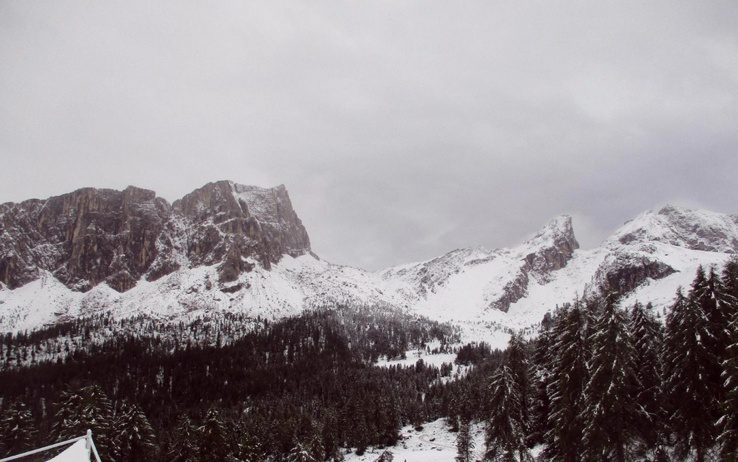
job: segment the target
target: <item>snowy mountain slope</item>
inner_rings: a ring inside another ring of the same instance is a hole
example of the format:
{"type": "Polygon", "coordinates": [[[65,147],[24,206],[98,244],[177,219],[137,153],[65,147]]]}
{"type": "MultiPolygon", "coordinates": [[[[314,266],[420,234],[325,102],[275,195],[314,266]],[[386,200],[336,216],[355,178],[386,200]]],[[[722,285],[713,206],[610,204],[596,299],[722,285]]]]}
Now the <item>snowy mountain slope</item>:
{"type": "Polygon", "coordinates": [[[390,305],[439,320],[460,322],[471,337],[484,337],[484,332],[526,328],[537,324],[548,309],[600,289],[620,291],[628,304],[637,299],[667,305],[679,285],[689,285],[698,265],[720,265],[738,250],[738,216],[669,206],[642,214],[627,223],[595,249],[579,249],[570,216],[558,216],[521,245],[507,249],[463,248],[430,260],[374,272],[328,263],[310,252],[309,239],[282,186],[269,189],[219,182],[210,183],[170,205],[150,192],[132,194],[142,205],[130,206],[123,196],[106,189],[102,199],[88,189],[61,198],[0,206],[0,262],[4,262],[0,292],[0,331],[31,329],[51,322],[105,311],[123,317],[143,314],[171,320],[229,311],[274,318],[292,315],[308,308],[339,303],[390,305]],[[43,209],[60,202],[50,219],[43,209]],[[158,205],[154,220],[150,206],[158,205]],[[147,210],[143,215],[129,210],[147,210]]]}

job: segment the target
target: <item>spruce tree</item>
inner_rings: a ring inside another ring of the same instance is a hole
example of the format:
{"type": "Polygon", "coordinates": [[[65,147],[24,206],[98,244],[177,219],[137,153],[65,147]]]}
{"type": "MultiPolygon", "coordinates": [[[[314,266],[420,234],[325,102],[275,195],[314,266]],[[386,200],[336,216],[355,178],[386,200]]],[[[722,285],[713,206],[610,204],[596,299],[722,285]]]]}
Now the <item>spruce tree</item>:
{"type": "Polygon", "coordinates": [[[55,419],[52,428],[52,437],[58,440],[65,440],[84,435],[88,429],[92,430],[95,444],[102,458],[112,458],[116,451],[112,422],[114,417],[111,403],[102,389],[96,385],[91,385],[78,390],[72,390],[62,393],[56,407],[55,419]]]}
{"type": "Polygon", "coordinates": [[[552,331],[553,323],[551,316],[547,313],[538,336],[534,342],[530,375],[532,379],[531,401],[529,423],[529,434],[528,439],[529,445],[541,444],[544,440],[544,435],[547,428],[550,409],[550,400],[548,392],[548,388],[551,379],[552,355],[554,340],[552,331]]]}
{"type": "Polygon", "coordinates": [[[511,462],[518,460],[523,461],[532,460],[526,445],[526,441],[523,405],[520,391],[513,372],[507,365],[502,365],[494,375],[490,385],[491,407],[486,436],[486,456],[489,460],[511,462]]]}
{"type": "Polygon", "coordinates": [[[550,400],[550,411],[545,439],[546,445],[544,456],[551,460],[567,462],[577,462],[580,456],[583,425],[582,418],[582,393],[588,378],[586,366],[587,350],[585,335],[585,318],[578,301],[559,316],[553,330],[555,341],[552,353],[552,367],[548,393],[550,400]]]}
{"type": "Polygon", "coordinates": [[[474,447],[474,443],[470,431],[470,421],[465,419],[460,424],[456,442],[457,451],[456,462],[471,462],[475,459],[473,453],[474,447]]]}
{"type": "Polygon", "coordinates": [[[298,443],[292,448],[286,458],[287,462],[320,462],[312,454],[309,447],[300,443],[298,443]]]}
{"type": "Polygon", "coordinates": [[[738,257],[732,257],[725,265],[722,274],[722,279],[726,292],[735,299],[738,299],[738,257]]]}
{"type": "Polygon", "coordinates": [[[35,440],[37,433],[33,417],[29,409],[24,403],[18,401],[10,403],[0,416],[0,455],[4,455],[8,456],[18,454],[26,450],[30,449],[35,440]]]}
{"type": "Polygon", "coordinates": [[[647,417],[636,401],[636,391],[639,386],[635,368],[636,355],[624,313],[618,309],[615,296],[610,294],[605,300],[603,308],[592,329],[591,345],[592,351],[588,366],[591,376],[584,391],[583,413],[584,421],[582,444],[582,458],[591,461],[610,460],[617,462],[625,462],[628,447],[634,438],[637,423],[647,417]]]}
{"type": "Polygon", "coordinates": [[[202,425],[198,430],[199,435],[198,446],[199,461],[206,462],[221,462],[229,453],[225,426],[221,418],[220,414],[215,408],[211,408],[207,413],[202,425]]]}
{"type": "Polygon", "coordinates": [[[155,458],[157,447],[156,440],[156,436],[153,429],[143,411],[136,405],[130,405],[124,404],[122,408],[120,417],[116,423],[116,430],[118,434],[116,440],[117,451],[118,455],[117,459],[122,461],[145,460],[151,460],[155,458]]]}
{"type": "Polygon", "coordinates": [[[713,365],[716,360],[709,348],[706,340],[710,338],[709,322],[706,315],[695,301],[684,296],[680,289],[667,319],[665,338],[664,366],[665,370],[665,393],[667,401],[669,426],[676,439],[675,451],[678,457],[685,458],[693,451],[697,462],[704,462],[707,450],[715,440],[715,419],[713,415],[715,395],[709,380],[713,365]]]}
{"type": "Polygon", "coordinates": [[[723,274],[727,292],[733,299],[733,304],[731,321],[728,326],[727,333],[729,340],[729,345],[726,349],[725,358],[722,363],[723,399],[720,408],[721,417],[717,423],[720,434],[718,438],[721,459],[728,461],[738,460],[738,308],[733,294],[738,287],[738,261],[732,259],[726,266],[723,274]]]}
{"type": "Polygon", "coordinates": [[[197,432],[190,418],[186,415],[181,415],[178,420],[171,448],[169,454],[171,462],[193,462],[197,461],[198,447],[197,443],[198,439],[197,432]]]}
{"type": "Polygon", "coordinates": [[[528,359],[528,354],[522,338],[519,333],[514,333],[509,340],[507,348],[505,352],[505,363],[510,369],[516,382],[520,396],[523,419],[524,431],[527,436],[529,432],[529,417],[530,397],[531,393],[530,388],[530,363],[528,359]]]}
{"type": "Polygon", "coordinates": [[[636,303],[630,312],[629,326],[635,350],[636,377],[640,385],[637,396],[637,401],[646,413],[638,419],[635,425],[641,439],[645,442],[647,447],[655,447],[659,441],[664,429],[663,424],[665,417],[662,401],[662,374],[661,353],[663,346],[663,328],[653,315],[653,308],[649,303],[645,308],[641,303],[636,303]]]}
{"type": "MultiPolygon", "coordinates": [[[[714,393],[717,400],[722,400],[721,374],[722,370],[721,362],[725,359],[725,350],[729,343],[727,328],[735,306],[734,299],[728,292],[717,272],[712,267],[706,277],[703,268],[699,267],[696,277],[692,285],[690,297],[701,309],[707,318],[707,325],[710,335],[705,339],[705,343],[715,360],[710,365],[709,384],[714,393]]],[[[717,409],[713,407],[710,411],[714,417],[717,409]]]]}

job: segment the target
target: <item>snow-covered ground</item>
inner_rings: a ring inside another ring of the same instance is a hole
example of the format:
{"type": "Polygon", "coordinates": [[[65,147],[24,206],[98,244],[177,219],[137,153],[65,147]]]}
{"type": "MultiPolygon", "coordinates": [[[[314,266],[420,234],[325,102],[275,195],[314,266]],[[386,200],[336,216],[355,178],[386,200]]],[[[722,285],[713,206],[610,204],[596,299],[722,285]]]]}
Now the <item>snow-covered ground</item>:
{"type": "MultiPolygon", "coordinates": [[[[411,426],[402,427],[400,434],[400,440],[395,446],[379,448],[370,447],[363,455],[359,456],[353,451],[345,454],[345,462],[373,462],[386,450],[391,451],[396,462],[454,462],[457,454],[456,443],[457,433],[450,432],[445,419],[439,419],[434,421],[424,424],[422,430],[417,431],[411,426]]],[[[472,423],[470,433],[473,439],[475,460],[483,460],[484,450],[485,426],[480,423],[472,423]]],[[[530,452],[536,457],[541,448],[537,447],[530,452]]]]}
{"type": "MultiPolygon", "coordinates": [[[[378,458],[383,451],[388,449],[394,454],[394,461],[401,462],[454,462],[456,455],[456,433],[449,432],[444,418],[423,425],[423,429],[419,432],[409,425],[401,429],[400,440],[397,445],[387,448],[369,448],[361,457],[352,452],[345,455],[345,462],[371,462],[378,458]]],[[[473,424],[470,433],[472,434],[475,445],[475,453],[478,460],[482,459],[484,447],[484,427],[480,424],[473,424]]]]}

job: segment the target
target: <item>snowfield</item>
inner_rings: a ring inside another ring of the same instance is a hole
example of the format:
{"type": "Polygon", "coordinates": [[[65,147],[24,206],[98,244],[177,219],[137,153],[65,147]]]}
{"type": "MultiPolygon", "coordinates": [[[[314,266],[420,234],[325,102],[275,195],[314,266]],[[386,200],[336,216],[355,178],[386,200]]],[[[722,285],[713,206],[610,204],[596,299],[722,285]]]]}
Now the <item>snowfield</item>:
{"type": "MultiPolygon", "coordinates": [[[[400,441],[394,447],[386,448],[370,448],[360,457],[353,452],[345,454],[345,462],[371,462],[378,458],[383,451],[388,449],[394,454],[394,461],[403,462],[454,462],[456,455],[456,433],[449,432],[444,418],[423,425],[423,429],[419,432],[410,426],[403,427],[400,432],[400,441]]],[[[477,459],[482,460],[484,446],[484,427],[480,424],[473,424],[470,432],[474,440],[477,459]]]]}

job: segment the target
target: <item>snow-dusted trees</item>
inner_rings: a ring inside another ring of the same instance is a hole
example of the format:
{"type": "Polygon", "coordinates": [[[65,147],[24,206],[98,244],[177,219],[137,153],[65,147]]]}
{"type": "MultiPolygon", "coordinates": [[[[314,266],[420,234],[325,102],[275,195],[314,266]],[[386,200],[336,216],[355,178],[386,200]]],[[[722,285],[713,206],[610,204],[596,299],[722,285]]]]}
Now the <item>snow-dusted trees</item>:
{"type": "Polygon", "coordinates": [[[636,393],[639,386],[635,368],[636,362],[636,355],[624,313],[617,308],[615,296],[610,294],[605,300],[603,309],[593,327],[591,341],[592,352],[588,365],[590,377],[584,391],[582,415],[584,423],[581,454],[584,460],[598,461],[605,460],[625,462],[627,451],[636,433],[636,424],[646,417],[645,413],[636,401],[636,393]]]}
{"type": "Polygon", "coordinates": [[[719,432],[718,443],[722,460],[730,461],[738,460],[738,299],[738,260],[734,259],[727,264],[723,273],[724,288],[731,304],[731,319],[728,325],[727,332],[728,344],[722,364],[723,398],[720,408],[721,416],[717,424],[719,432]]]}
{"type": "Polygon", "coordinates": [[[581,453],[581,441],[584,424],[581,413],[583,406],[582,393],[587,380],[586,357],[587,359],[585,317],[579,303],[576,303],[558,315],[553,331],[554,339],[552,368],[547,392],[550,400],[550,409],[545,440],[546,446],[544,454],[549,460],[569,462],[578,461],[581,453]]]}
{"type": "MultiPolygon", "coordinates": [[[[721,279],[714,268],[710,268],[707,277],[701,266],[693,283],[689,296],[692,301],[697,304],[704,314],[707,320],[707,328],[710,335],[704,339],[705,344],[714,359],[710,365],[709,385],[718,401],[722,400],[721,374],[722,370],[721,362],[725,357],[725,351],[730,341],[728,337],[728,321],[732,318],[733,298],[728,293],[721,279]]],[[[710,410],[716,418],[718,410],[714,405],[710,410]]]]}
{"type": "Polygon", "coordinates": [[[552,326],[553,321],[551,316],[548,312],[544,317],[538,337],[535,341],[531,361],[531,403],[529,423],[529,444],[538,444],[543,443],[545,433],[547,428],[550,408],[550,401],[547,389],[550,383],[553,364],[552,359],[552,352],[554,341],[552,326]]]}
{"type": "Polygon", "coordinates": [[[34,440],[36,433],[35,423],[32,414],[26,405],[19,401],[9,403],[0,415],[0,456],[16,454],[29,449],[34,440]]]}
{"type": "Polygon", "coordinates": [[[519,385],[511,368],[507,365],[502,365],[493,377],[490,387],[491,408],[487,427],[486,444],[487,459],[494,461],[501,461],[530,460],[526,444],[526,437],[522,397],[519,385]]]}
{"type": "Polygon", "coordinates": [[[100,386],[92,385],[76,391],[72,390],[62,393],[60,401],[57,403],[54,423],[52,427],[52,437],[58,440],[71,439],[85,434],[89,428],[93,431],[96,445],[101,454],[115,454],[116,450],[112,424],[114,416],[112,404],[100,386]]]}
{"type": "Polygon", "coordinates": [[[722,459],[727,461],[738,460],[738,315],[734,315],[728,329],[730,334],[731,343],[726,350],[726,358],[723,362],[723,376],[724,396],[721,408],[721,417],[718,422],[718,427],[721,432],[718,438],[718,442],[720,447],[720,455],[722,459]]]}
{"type": "Polygon", "coordinates": [[[117,455],[116,459],[121,461],[150,460],[154,458],[157,451],[157,445],[156,436],[152,427],[142,410],[136,404],[124,404],[121,409],[120,416],[116,421],[116,426],[118,433],[116,440],[117,451],[117,455]]]}
{"type": "Polygon", "coordinates": [[[474,442],[470,430],[470,423],[468,419],[462,419],[457,436],[456,443],[457,451],[456,462],[470,462],[474,460],[473,449],[474,451],[474,442]]]}
{"type": "Polygon", "coordinates": [[[196,430],[190,418],[186,415],[181,415],[178,420],[170,450],[168,454],[171,460],[178,462],[194,462],[198,460],[197,441],[198,440],[196,430]]]}
{"type": "Polygon", "coordinates": [[[714,424],[715,392],[709,380],[713,371],[712,366],[716,359],[709,348],[707,340],[711,335],[707,317],[698,304],[690,298],[686,298],[680,290],[666,320],[664,364],[665,370],[665,391],[669,415],[668,424],[676,439],[677,456],[685,457],[693,450],[697,462],[704,461],[708,447],[713,443],[715,436],[714,424]]]}
{"type": "Polygon", "coordinates": [[[302,443],[297,443],[290,451],[287,457],[287,462],[320,462],[312,454],[310,448],[302,443]]]}
{"type": "Polygon", "coordinates": [[[647,447],[653,447],[658,443],[663,432],[663,421],[665,417],[662,401],[662,370],[661,357],[663,337],[663,329],[660,323],[654,316],[652,306],[636,303],[630,312],[629,327],[635,352],[635,371],[639,386],[636,391],[636,401],[645,412],[645,414],[640,415],[635,423],[635,428],[647,447]]]}
{"type": "Polygon", "coordinates": [[[229,453],[225,425],[217,409],[211,408],[208,412],[203,422],[202,426],[198,428],[198,460],[205,462],[222,462],[229,453]]]}

